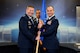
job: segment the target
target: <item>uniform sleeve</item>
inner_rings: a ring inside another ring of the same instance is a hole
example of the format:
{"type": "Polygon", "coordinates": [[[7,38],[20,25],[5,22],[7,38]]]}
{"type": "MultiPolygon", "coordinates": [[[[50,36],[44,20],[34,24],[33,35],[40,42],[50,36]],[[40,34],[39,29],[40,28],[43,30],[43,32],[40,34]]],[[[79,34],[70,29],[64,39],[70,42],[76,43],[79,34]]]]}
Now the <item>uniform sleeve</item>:
{"type": "Polygon", "coordinates": [[[24,36],[32,41],[36,40],[35,39],[35,35],[34,35],[28,30],[28,26],[27,21],[26,21],[22,18],[19,22],[19,28],[21,32],[22,32],[24,36]]]}
{"type": "Polygon", "coordinates": [[[42,36],[50,36],[50,34],[51,34],[56,30],[57,30],[59,23],[57,19],[55,19],[49,27],[49,28],[46,29],[46,31],[41,33],[42,36]]]}

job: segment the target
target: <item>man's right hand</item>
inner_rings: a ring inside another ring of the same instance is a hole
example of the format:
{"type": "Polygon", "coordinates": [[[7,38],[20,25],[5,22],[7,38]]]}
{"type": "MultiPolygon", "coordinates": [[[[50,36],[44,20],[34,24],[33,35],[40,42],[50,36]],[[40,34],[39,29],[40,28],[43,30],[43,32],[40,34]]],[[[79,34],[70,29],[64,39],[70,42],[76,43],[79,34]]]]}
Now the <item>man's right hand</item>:
{"type": "Polygon", "coordinates": [[[38,29],[39,29],[43,26],[44,22],[40,19],[39,20],[38,29]]]}
{"type": "Polygon", "coordinates": [[[43,44],[41,40],[39,41],[40,43],[41,46],[43,44]]]}
{"type": "Polygon", "coordinates": [[[38,35],[35,40],[40,40],[40,37],[38,35]]]}

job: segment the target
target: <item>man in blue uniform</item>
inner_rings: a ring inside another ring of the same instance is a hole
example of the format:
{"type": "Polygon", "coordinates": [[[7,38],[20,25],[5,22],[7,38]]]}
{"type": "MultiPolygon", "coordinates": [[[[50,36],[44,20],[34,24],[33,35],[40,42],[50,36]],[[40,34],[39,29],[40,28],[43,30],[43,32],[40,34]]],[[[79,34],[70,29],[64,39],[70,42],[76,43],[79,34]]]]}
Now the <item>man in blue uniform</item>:
{"type": "Polygon", "coordinates": [[[26,14],[23,16],[21,18],[19,22],[19,34],[18,41],[18,45],[20,49],[20,53],[33,53],[34,48],[35,40],[38,40],[40,38],[36,37],[38,29],[37,30],[37,25],[38,23],[32,19],[35,19],[33,17],[34,11],[34,7],[32,6],[27,6],[26,10],[26,14]]]}
{"type": "MultiPolygon", "coordinates": [[[[39,50],[38,53],[44,53],[43,46],[42,48],[42,43],[43,37],[41,35],[40,40],[39,50]]],[[[38,8],[36,11],[36,17],[39,23],[39,21],[41,21],[40,17],[41,13],[41,12],[38,8]]],[[[42,32],[42,29],[41,30],[42,32]]]]}
{"type": "MultiPolygon", "coordinates": [[[[46,53],[56,53],[58,48],[59,48],[59,43],[57,37],[56,33],[57,35],[57,30],[59,25],[58,18],[57,20],[54,14],[54,8],[52,6],[48,6],[46,11],[48,16],[46,22],[47,23],[43,26],[45,29],[45,31],[44,32],[38,31],[38,34],[42,33],[41,34],[43,37],[44,35],[43,44],[44,50],[46,47],[46,53]]],[[[39,23],[38,28],[41,27],[41,23],[40,25],[39,23]]]]}

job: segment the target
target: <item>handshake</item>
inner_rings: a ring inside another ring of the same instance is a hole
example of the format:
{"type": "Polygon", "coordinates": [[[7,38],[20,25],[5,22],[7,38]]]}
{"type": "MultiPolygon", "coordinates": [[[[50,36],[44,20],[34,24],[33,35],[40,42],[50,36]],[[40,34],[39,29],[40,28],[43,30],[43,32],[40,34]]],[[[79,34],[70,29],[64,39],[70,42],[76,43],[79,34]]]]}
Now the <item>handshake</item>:
{"type": "Polygon", "coordinates": [[[36,40],[40,40],[40,36],[41,32],[40,29],[41,29],[44,24],[44,22],[40,19],[39,18],[39,22],[37,27],[39,30],[37,33],[37,35],[36,40]]]}
{"type": "MultiPolygon", "coordinates": [[[[40,30],[36,33],[38,34],[36,38],[37,41],[36,52],[37,53],[37,50],[39,46],[39,42],[41,46],[43,44],[41,40],[40,39],[41,31],[40,30]]],[[[39,19],[38,29],[41,29],[44,24],[44,22],[43,21],[39,19]]],[[[47,48],[43,47],[43,50],[46,51],[46,49],[47,48]]]]}
{"type": "Polygon", "coordinates": [[[41,29],[44,24],[43,20],[39,19],[38,27],[36,28],[41,29]]]}

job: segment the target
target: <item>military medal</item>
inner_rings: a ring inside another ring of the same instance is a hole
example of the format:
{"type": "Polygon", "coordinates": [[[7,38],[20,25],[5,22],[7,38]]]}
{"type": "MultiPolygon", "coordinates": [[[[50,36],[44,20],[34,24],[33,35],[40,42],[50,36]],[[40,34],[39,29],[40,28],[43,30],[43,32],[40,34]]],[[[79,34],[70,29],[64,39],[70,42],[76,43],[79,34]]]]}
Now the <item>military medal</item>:
{"type": "Polygon", "coordinates": [[[28,21],[28,25],[31,25],[31,23],[32,22],[28,21]]]}
{"type": "Polygon", "coordinates": [[[48,21],[47,24],[50,25],[51,25],[52,21],[48,21]]]}
{"type": "Polygon", "coordinates": [[[32,25],[30,21],[28,21],[28,28],[31,29],[31,25],[32,25]]]}
{"type": "Polygon", "coordinates": [[[29,29],[31,29],[31,26],[29,26],[29,29]]]}

